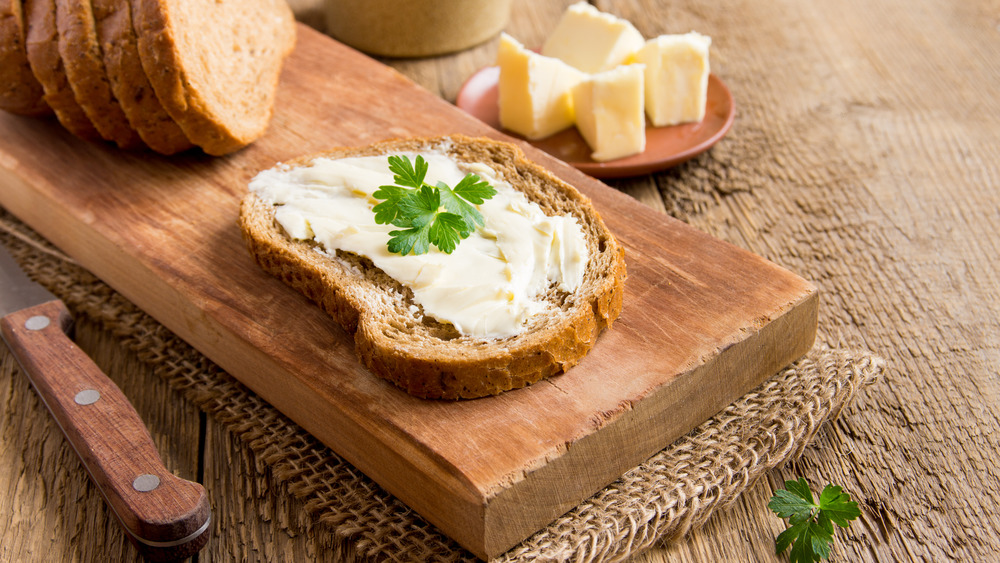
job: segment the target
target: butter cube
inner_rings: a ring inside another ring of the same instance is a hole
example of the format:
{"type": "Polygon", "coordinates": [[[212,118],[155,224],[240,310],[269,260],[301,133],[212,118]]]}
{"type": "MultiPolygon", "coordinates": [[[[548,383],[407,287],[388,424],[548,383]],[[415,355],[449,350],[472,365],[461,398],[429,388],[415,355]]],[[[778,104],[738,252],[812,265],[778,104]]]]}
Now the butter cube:
{"type": "Polygon", "coordinates": [[[707,87],[710,70],[709,59],[710,37],[694,32],[678,35],[663,35],[646,42],[636,55],[636,61],[645,65],[645,104],[646,112],[652,124],[657,127],[690,122],[700,122],[705,116],[707,97],[707,87]]]}
{"type": "Polygon", "coordinates": [[[568,7],[550,36],[543,45],[541,54],[559,59],[584,72],[593,73],[609,70],[617,66],[630,61],[631,56],[644,45],[644,39],[640,32],[628,21],[600,11],[586,2],[578,2],[568,7]]]}
{"type": "Polygon", "coordinates": [[[572,88],[585,78],[585,74],[557,59],[543,56],[526,49],[516,40],[502,32],[500,39],[497,61],[500,71],[498,87],[499,117],[501,126],[530,139],[537,139],[549,136],[573,125],[572,88]]]}
{"type": "Polygon", "coordinates": [[[592,158],[596,161],[606,161],[640,153],[645,149],[644,87],[644,64],[631,64],[593,75],[575,87],[573,92],[577,128],[593,151],[592,158]]]}

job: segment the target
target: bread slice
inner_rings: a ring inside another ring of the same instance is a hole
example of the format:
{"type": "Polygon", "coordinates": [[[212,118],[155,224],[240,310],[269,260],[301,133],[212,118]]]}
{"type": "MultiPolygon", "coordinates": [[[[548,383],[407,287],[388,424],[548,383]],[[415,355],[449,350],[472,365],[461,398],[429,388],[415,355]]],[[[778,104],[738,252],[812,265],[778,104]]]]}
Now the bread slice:
{"type": "Polygon", "coordinates": [[[321,253],[311,242],[292,239],[275,220],[275,207],[251,191],[242,201],[239,222],[248,250],[262,268],[313,300],[353,336],[358,357],[373,373],[392,382],[409,393],[420,397],[452,399],[481,397],[524,386],[565,371],[580,361],[594,345],[599,334],[610,326],[621,312],[626,272],[623,249],[609,231],[587,197],[526,158],[517,146],[483,138],[454,137],[418,138],[384,142],[360,148],[343,148],[297,159],[281,166],[307,168],[316,157],[343,158],[353,156],[386,155],[439,148],[458,161],[483,163],[541,207],[547,215],[570,214],[580,223],[590,252],[582,283],[571,295],[552,290],[544,296],[553,304],[553,313],[530,316],[522,333],[507,338],[481,338],[459,334],[452,326],[423,316],[406,288],[382,272],[367,258],[338,250],[336,260],[321,253]]]}
{"type": "Polygon", "coordinates": [[[73,134],[87,140],[102,139],[93,124],[76,100],[75,94],[69,84],[59,51],[55,0],[24,0],[23,4],[27,28],[26,37],[26,49],[29,62],[33,73],[44,89],[44,99],[54,112],[62,125],[73,134]]]}
{"type": "Polygon", "coordinates": [[[56,0],[56,17],[59,49],[69,84],[73,91],[77,101],[103,138],[116,144],[121,148],[130,149],[144,146],[137,132],[132,128],[111,88],[104,67],[103,58],[96,34],[96,27],[90,0],[56,0]]]}
{"type": "Polygon", "coordinates": [[[27,58],[26,45],[26,30],[22,0],[0,0],[0,109],[17,114],[31,116],[38,116],[50,114],[51,110],[43,98],[44,90],[32,72],[27,58]]]}
{"type": "Polygon", "coordinates": [[[239,149],[260,137],[265,131],[271,116],[283,60],[291,52],[295,39],[295,23],[293,14],[284,0],[219,0],[200,2],[184,0],[131,0],[132,16],[142,66],[160,102],[190,140],[212,155],[223,155],[239,149]]]}
{"type": "Polygon", "coordinates": [[[156,96],[142,67],[132,22],[130,2],[119,0],[91,0],[97,39],[100,45],[105,72],[113,94],[118,101],[128,121],[149,148],[162,154],[170,155],[190,149],[193,144],[165,110],[156,96]]]}

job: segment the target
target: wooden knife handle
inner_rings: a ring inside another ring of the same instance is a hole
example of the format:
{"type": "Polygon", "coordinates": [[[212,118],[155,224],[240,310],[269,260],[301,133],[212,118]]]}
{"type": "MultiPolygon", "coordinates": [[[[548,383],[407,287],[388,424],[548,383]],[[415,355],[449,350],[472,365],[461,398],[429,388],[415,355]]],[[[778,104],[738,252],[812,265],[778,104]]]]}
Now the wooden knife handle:
{"type": "Polygon", "coordinates": [[[124,394],[68,336],[72,320],[62,301],[52,301],[11,314],[0,321],[0,332],[36,390],[70,442],[96,485],[140,552],[149,559],[159,561],[181,559],[196,553],[208,540],[211,515],[206,492],[200,484],[180,479],[167,471],[143,422],[124,394]]]}

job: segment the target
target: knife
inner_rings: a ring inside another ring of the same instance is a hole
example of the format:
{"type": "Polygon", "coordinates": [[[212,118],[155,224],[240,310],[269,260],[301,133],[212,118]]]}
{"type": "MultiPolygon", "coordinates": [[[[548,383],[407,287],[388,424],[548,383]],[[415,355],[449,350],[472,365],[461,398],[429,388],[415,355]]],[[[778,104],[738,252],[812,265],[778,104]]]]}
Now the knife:
{"type": "Polygon", "coordinates": [[[72,320],[67,308],[60,300],[26,276],[5,247],[0,247],[0,334],[84,465],[94,483],[140,553],[151,561],[166,561],[186,558],[198,552],[208,542],[211,516],[207,495],[202,485],[176,477],[166,470],[148,431],[136,411],[122,392],[69,337],[72,320]]]}

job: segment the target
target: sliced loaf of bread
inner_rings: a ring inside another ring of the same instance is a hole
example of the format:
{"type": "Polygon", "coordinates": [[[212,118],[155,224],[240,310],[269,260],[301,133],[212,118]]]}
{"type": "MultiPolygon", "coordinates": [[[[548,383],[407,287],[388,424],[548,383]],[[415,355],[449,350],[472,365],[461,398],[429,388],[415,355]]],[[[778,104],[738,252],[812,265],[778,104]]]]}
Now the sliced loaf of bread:
{"type": "Polygon", "coordinates": [[[548,216],[567,215],[575,219],[582,231],[588,255],[581,282],[570,294],[551,288],[538,298],[547,301],[545,312],[528,317],[519,334],[500,338],[473,337],[457,331],[453,326],[425,315],[407,287],[390,277],[367,257],[339,250],[324,249],[314,241],[291,238],[275,218],[277,207],[252,191],[242,200],[239,221],[245,242],[256,261],[265,270],[313,300],[353,336],[356,353],[370,371],[418,397],[454,399],[482,397],[525,386],[542,379],[562,373],[580,361],[595,344],[598,337],[621,313],[626,273],[624,251],[587,198],[537,164],[530,162],[516,145],[480,138],[452,136],[440,138],[419,138],[391,141],[358,148],[343,148],[300,158],[278,166],[278,171],[311,167],[316,159],[444,151],[454,162],[479,163],[492,169],[494,175],[534,202],[548,216]]]}
{"type": "Polygon", "coordinates": [[[184,0],[131,0],[131,14],[142,66],[161,104],[190,140],[212,155],[223,155],[242,148],[262,135],[270,120],[283,61],[293,48],[295,40],[295,17],[284,0],[219,0],[200,2],[184,0]]]}
{"type": "Polygon", "coordinates": [[[59,49],[59,40],[56,21],[56,0],[24,0],[24,11],[27,28],[26,39],[26,49],[29,62],[33,73],[44,89],[44,99],[54,112],[62,125],[70,132],[78,137],[89,140],[102,139],[97,130],[78,102],[68,80],[59,49]]]}
{"type": "Polygon", "coordinates": [[[129,122],[149,148],[161,154],[174,154],[189,149],[194,146],[157,98],[139,59],[138,43],[132,28],[132,9],[128,2],[117,0],[90,0],[94,10],[94,21],[104,63],[104,68],[113,93],[129,122]]]}
{"type": "Polygon", "coordinates": [[[37,116],[50,114],[51,110],[44,100],[44,90],[32,72],[27,58],[26,45],[26,28],[22,0],[0,0],[0,109],[20,115],[37,116]]]}
{"type": "Polygon", "coordinates": [[[59,51],[68,80],[77,101],[103,138],[116,144],[121,148],[129,149],[144,146],[135,128],[133,129],[113,92],[104,67],[102,52],[97,37],[95,20],[90,0],[56,0],[56,17],[59,51]]]}
{"type": "Polygon", "coordinates": [[[149,148],[162,154],[170,155],[192,148],[193,144],[173,120],[160,103],[145,74],[138,54],[137,41],[132,25],[131,8],[128,1],[116,0],[91,0],[96,28],[97,39],[100,45],[105,71],[113,93],[129,122],[149,148]]]}

